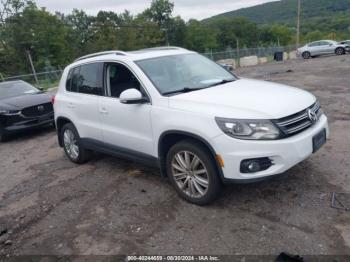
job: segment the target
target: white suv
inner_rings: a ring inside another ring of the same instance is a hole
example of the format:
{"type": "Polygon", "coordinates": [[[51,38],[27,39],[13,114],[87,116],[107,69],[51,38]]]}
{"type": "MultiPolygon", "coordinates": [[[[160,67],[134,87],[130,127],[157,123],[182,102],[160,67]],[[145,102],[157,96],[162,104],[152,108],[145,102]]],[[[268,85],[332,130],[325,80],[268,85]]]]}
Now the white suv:
{"type": "Polygon", "coordinates": [[[88,160],[92,151],[98,151],[138,161],[159,167],[162,175],[167,175],[180,196],[195,204],[207,204],[217,196],[223,183],[234,182],[250,182],[284,172],[317,151],[325,142],[329,134],[327,120],[314,96],[306,91],[274,83],[239,78],[210,60],[194,52],[175,47],[162,47],[131,52],[111,51],[89,55],[78,59],[65,69],[54,102],[55,118],[60,147],[63,147],[68,158],[75,163],[83,163],[88,160]]]}

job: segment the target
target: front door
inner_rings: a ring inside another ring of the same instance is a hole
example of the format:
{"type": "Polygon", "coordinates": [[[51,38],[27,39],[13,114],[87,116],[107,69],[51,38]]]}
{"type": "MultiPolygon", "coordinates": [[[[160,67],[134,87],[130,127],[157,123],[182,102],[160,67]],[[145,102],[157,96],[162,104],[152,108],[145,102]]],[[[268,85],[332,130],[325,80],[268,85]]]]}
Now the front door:
{"type": "Polygon", "coordinates": [[[121,150],[132,151],[149,155],[153,155],[153,140],[151,120],[151,113],[152,107],[151,103],[141,104],[122,104],[119,99],[120,94],[125,90],[134,88],[146,95],[145,91],[137,78],[131,70],[127,66],[120,63],[107,63],[105,66],[105,72],[107,93],[105,97],[100,97],[99,109],[101,117],[101,128],[103,131],[103,135],[106,146],[111,146],[121,150]]]}

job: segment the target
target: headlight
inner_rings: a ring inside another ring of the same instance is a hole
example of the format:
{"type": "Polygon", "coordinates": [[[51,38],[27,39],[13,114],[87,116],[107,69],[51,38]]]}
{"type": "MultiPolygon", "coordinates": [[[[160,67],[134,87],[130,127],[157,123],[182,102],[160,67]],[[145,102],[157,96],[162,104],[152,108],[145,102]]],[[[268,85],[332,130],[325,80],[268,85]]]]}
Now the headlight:
{"type": "Polygon", "coordinates": [[[17,110],[4,110],[0,109],[0,115],[4,115],[9,116],[18,115],[22,112],[21,111],[17,110]]]}
{"type": "Polygon", "coordinates": [[[280,138],[280,131],[271,121],[267,120],[242,120],[222,118],[216,117],[216,121],[221,130],[226,134],[232,137],[240,139],[253,140],[272,140],[280,138]]]}

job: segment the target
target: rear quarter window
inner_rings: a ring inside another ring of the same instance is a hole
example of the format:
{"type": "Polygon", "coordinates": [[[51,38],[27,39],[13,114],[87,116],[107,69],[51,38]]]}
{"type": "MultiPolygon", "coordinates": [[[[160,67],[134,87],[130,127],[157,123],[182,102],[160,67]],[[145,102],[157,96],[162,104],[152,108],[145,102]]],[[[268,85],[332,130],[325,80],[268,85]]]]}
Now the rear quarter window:
{"type": "Polygon", "coordinates": [[[77,84],[79,76],[80,67],[75,67],[77,68],[74,68],[69,71],[66,83],[66,90],[70,92],[78,92],[78,86],[77,84]]]}
{"type": "Polygon", "coordinates": [[[103,63],[92,63],[90,64],[82,65],[74,68],[69,71],[66,83],[66,90],[70,92],[76,92],[85,94],[98,95],[103,95],[103,63]]]}

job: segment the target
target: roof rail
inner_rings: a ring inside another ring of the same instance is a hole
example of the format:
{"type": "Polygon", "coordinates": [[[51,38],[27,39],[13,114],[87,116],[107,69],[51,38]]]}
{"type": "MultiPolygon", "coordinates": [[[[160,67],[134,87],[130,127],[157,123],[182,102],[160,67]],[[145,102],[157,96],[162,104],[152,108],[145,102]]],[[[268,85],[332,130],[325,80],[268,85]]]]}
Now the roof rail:
{"type": "Polygon", "coordinates": [[[100,56],[105,55],[114,54],[123,56],[128,55],[125,52],[117,50],[113,51],[107,51],[95,53],[87,55],[80,57],[73,62],[75,62],[86,59],[100,56]]]}
{"type": "Polygon", "coordinates": [[[185,49],[180,47],[174,46],[162,46],[164,47],[159,47],[147,48],[139,50],[139,51],[148,50],[160,50],[158,51],[167,50],[185,50],[185,49]]]}

